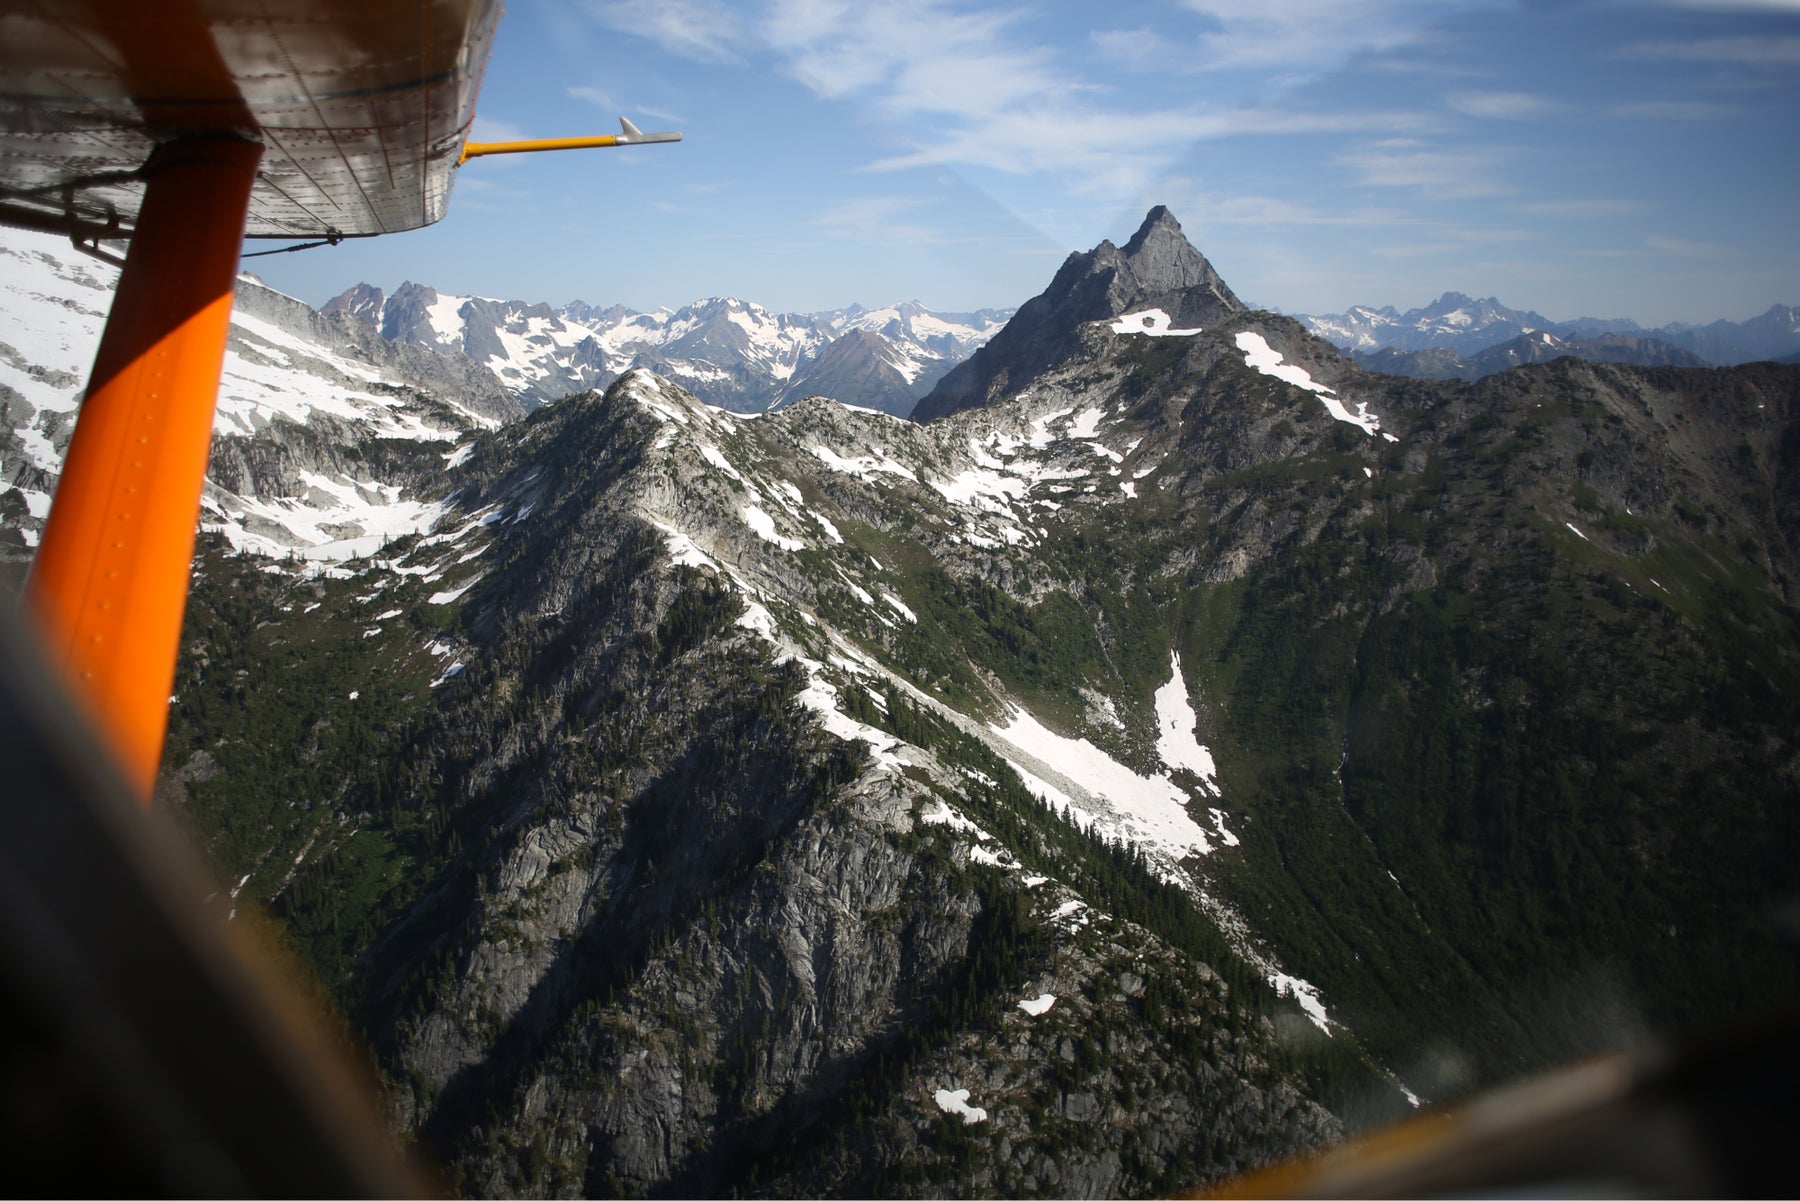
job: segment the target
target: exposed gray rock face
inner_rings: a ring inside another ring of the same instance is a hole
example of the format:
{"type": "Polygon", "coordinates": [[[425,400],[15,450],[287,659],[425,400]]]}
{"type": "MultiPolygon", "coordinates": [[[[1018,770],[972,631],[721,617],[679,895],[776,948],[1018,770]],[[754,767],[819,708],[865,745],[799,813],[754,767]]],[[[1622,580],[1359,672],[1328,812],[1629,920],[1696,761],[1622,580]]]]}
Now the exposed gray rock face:
{"type": "Polygon", "coordinates": [[[1105,240],[1092,251],[1070,255],[1045,291],[1021,307],[1004,329],[966,361],[951,370],[914,411],[916,420],[927,421],[988,403],[1019,390],[1074,348],[1081,325],[1144,309],[1161,308],[1173,318],[1176,327],[1200,327],[1245,309],[1203,255],[1186,239],[1177,220],[1165,206],[1154,207],[1122,251],[1105,240]]]}
{"type": "Polygon", "coordinates": [[[386,297],[381,289],[365,283],[360,283],[329,300],[319,309],[320,313],[328,316],[339,311],[372,323],[378,322],[386,297]]]}
{"type": "MultiPolygon", "coordinates": [[[[1181,293],[1179,308],[1171,310],[1177,325],[1197,325],[1224,312],[1242,311],[1244,307],[1200,252],[1183,235],[1178,221],[1166,207],[1159,205],[1150,210],[1142,224],[1123,249],[1125,272],[1139,296],[1125,303],[1155,305],[1159,299],[1181,293]],[[1184,294],[1198,287],[1204,295],[1190,297],[1184,294]]],[[[1127,295],[1121,287],[1121,299],[1127,295]]]]}
{"type": "Polygon", "coordinates": [[[786,390],[786,397],[798,398],[810,395],[853,398],[855,403],[906,418],[917,403],[917,392],[903,369],[911,367],[916,378],[917,368],[901,359],[889,340],[864,330],[853,329],[827,344],[818,356],[804,366],[786,390]]]}

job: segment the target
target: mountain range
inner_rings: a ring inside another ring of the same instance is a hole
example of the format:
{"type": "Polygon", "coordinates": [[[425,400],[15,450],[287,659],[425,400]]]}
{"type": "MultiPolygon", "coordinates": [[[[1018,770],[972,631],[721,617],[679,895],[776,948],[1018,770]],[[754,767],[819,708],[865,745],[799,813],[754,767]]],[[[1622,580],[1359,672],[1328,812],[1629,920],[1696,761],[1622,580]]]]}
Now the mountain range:
{"type": "Polygon", "coordinates": [[[872,310],[857,307],[817,314],[775,314],[754,303],[728,298],[705,299],[675,310],[641,313],[619,306],[602,309],[578,301],[553,309],[547,304],[442,295],[429,286],[406,282],[390,296],[368,284],[358,284],[323,305],[322,314],[347,313],[371,324],[390,342],[458,352],[487,367],[528,408],[576,392],[606,386],[634,367],[652,368],[712,404],[742,412],[761,411],[809,394],[837,395],[902,417],[951,368],[1004,324],[1011,311],[936,314],[914,301],[872,310]]]}
{"type": "MultiPolygon", "coordinates": [[[[1292,319],[1246,308],[1161,208],[1126,243],[1072,256],[1033,300],[919,403],[920,422],[810,397],[737,413],[646,366],[531,410],[468,357],[386,337],[365,314],[323,314],[244,281],[158,798],[211,858],[226,920],[252,908],[277,920],[373,1053],[393,1128],[440,1162],[457,1192],[488,1195],[1145,1195],[1201,1186],[1571,1058],[1693,1035],[1800,998],[1800,972],[1782,923],[1800,843],[1799,366],[1628,366],[1563,356],[1466,382],[1373,374],[1292,319]]],[[[8,234],[1,346],[0,549],[26,560],[107,278],[52,240],[8,234]]]]}
{"type": "MultiPolygon", "coordinates": [[[[1800,352],[1800,309],[1780,304],[1744,323],[1719,320],[1706,325],[1672,324],[1648,330],[1629,319],[1582,318],[1557,323],[1535,312],[1510,309],[1492,297],[1477,300],[1458,292],[1446,292],[1430,305],[1401,313],[1392,307],[1355,306],[1341,314],[1296,316],[1305,327],[1346,351],[1362,355],[1389,350],[1403,352],[1450,351],[1469,359],[1502,344],[1546,333],[1559,339],[1590,343],[1607,335],[1654,341],[1691,354],[1707,365],[1730,365],[1788,358],[1800,352]]],[[[1600,354],[1633,353],[1633,346],[1602,342],[1588,348],[1600,354]]],[[[1370,360],[1384,370],[1403,370],[1408,359],[1370,360]]]]}
{"type": "Polygon", "coordinates": [[[1706,367],[1710,365],[1698,356],[1659,339],[1607,332],[1590,338],[1560,337],[1545,330],[1521,335],[1465,356],[1445,347],[1406,352],[1395,348],[1352,351],[1352,358],[1371,371],[1424,378],[1474,381],[1523,364],[1548,362],[1567,356],[1594,362],[1605,362],[1644,366],[1706,367]]]}

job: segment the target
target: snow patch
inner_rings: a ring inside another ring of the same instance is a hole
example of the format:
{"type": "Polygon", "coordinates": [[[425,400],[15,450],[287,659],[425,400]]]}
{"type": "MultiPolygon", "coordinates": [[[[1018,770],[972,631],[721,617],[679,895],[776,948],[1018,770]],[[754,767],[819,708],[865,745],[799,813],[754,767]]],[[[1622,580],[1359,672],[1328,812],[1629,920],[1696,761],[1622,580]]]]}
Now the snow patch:
{"type": "Polygon", "coordinates": [[[688,534],[654,519],[653,523],[664,536],[666,549],[676,564],[699,568],[706,567],[718,572],[719,564],[696,545],[688,534]]]}
{"type": "Polygon", "coordinates": [[[1225,822],[1226,814],[1220,809],[1215,807],[1207,809],[1215,828],[1224,846],[1233,847],[1241,845],[1240,839],[1226,827],[1225,822]]]}
{"type": "Polygon", "coordinates": [[[740,509],[740,516],[747,526],[762,539],[776,545],[783,550],[794,551],[802,549],[805,544],[801,540],[783,537],[778,533],[773,518],[765,511],[756,505],[746,505],[740,509]]]}
{"type": "Polygon", "coordinates": [[[917,482],[917,475],[913,470],[889,458],[884,449],[874,448],[871,453],[852,458],[841,455],[831,448],[823,445],[814,445],[806,449],[831,469],[866,482],[874,482],[874,476],[881,474],[891,474],[917,482]]]}
{"type": "Polygon", "coordinates": [[[477,576],[455,588],[437,592],[428,598],[428,603],[436,605],[452,603],[468,592],[481,577],[477,576]]]}
{"type": "Polygon", "coordinates": [[[1069,425],[1067,434],[1070,438],[1087,440],[1098,437],[1098,426],[1105,414],[1100,408],[1090,408],[1080,413],[1069,425]]]}
{"type": "Polygon", "coordinates": [[[1053,994],[1043,993],[1035,999],[1022,1000],[1017,1003],[1019,1008],[1029,1015],[1034,1017],[1042,1015],[1050,1010],[1057,999],[1053,994]]]}
{"type": "Polygon", "coordinates": [[[1193,854],[1208,855],[1215,849],[1210,835],[1186,812],[1187,794],[1166,775],[1141,776],[1111,758],[1088,740],[1063,738],[1041,725],[1027,710],[1014,711],[1005,727],[989,723],[989,729],[1022,752],[1078,785],[1092,798],[1091,808],[1076,803],[1016,766],[1028,789],[1038,793],[1060,811],[1069,803],[1091,821],[1100,819],[1134,842],[1175,862],[1193,854]]]}
{"type": "Polygon", "coordinates": [[[966,1088],[953,1090],[939,1089],[935,1092],[934,1099],[939,1108],[946,1113],[960,1115],[966,1125],[987,1120],[988,1114],[985,1108],[969,1105],[970,1090],[966,1088]]]}
{"type": "Polygon", "coordinates": [[[936,803],[937,807],[933,810],[920,814],[919,822],[929,825],[944,825],[956,832],[978,833],[980,827],[940,799],[936,803]]]}
{"type": "Polygon", "coordinates": [[[1153,694],[1158,724],[1157,752],[1159,756],[1171,770],[1186,769],[1199,776],[1206,791],[1213,796],[1220,795],[1215,761],[1208,748],[1198,742],[1195,732],[1199,718],[1192,706],[1181,669],[1179,652],[1171,651],[1171,678],[1153,694]]]}
{"type": "Polygon", "coordinates": [[[908,621],[916,624],[918,620],[916,614],[893,594],[883,591],[882,599],[908,621]]]}
{"type": "Polygon", "coordinates": [[[708,443],[700,443],[699,448],[700,454],[708,463],[722,471],[734,480],[743,483],[744,478],[716,447],[708,443]]]}
{"type": "Polygon", "coordinates": [[[1329,1036],[1331,1036],[1331,1023],[1317,987],[1302,979],[1280,972],[1274,972],[1267,978],[1279,996],[1290,996],[1297,1002],[1310,1020],[1329,1036]]]}
{"type": "Polygon", "coordinates": [[[441,295],[426,308],[428,321],[441,342],[446,345],[458,343],[464,330],[464,320],[460,312],[468,298],[441,295]]]}
{"type": "MultiPolygon", "coordinates": [[[[1257,371],[1317,394],[1333,419],[1357,426],[1373,437],[1379,430],[1380,418],[1367,410],[1367,404],[1359,404],[1353,414],[1333,393],[1333,389],[1314,381],[1308,372],[1296,365],[1284,363],[1282,354],[1272,348],[1259,333],[1245,331],[1236,335],[1235,343],[1244,352],[1246,365],[1257,371]]],[[[1392,441],[1399,440],[1385,434],[1392,441]]]]}
{"type": "Polygon", "coordinates": [[[1116,334],[1141,334],[1151,336],[1192,336],[1203,332],[1202,328],[1173,328],[1171,316],[1159,308],[1153,308],[1135,313],[1124,315],[1109,322],[1109,328],[1116,334]]]}
{"type": "Polygon", "coordinates": [[[834,523],[815,510],[807,509],[806,511],[821,527],[834,544],[842,544],[844,540],[840,532],[834,523]]]}

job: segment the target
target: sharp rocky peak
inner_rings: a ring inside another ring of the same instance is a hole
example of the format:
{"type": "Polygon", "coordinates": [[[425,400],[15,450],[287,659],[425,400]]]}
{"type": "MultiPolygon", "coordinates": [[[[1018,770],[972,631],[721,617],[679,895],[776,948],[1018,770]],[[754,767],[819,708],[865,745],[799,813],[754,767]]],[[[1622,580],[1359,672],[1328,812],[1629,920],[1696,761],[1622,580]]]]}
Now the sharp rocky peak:
{"type": "Polygon", "coordinates": [[[1216,283],[1222,284],[1206,259],[1186,238],[1178,221],[1167,207],[1159,205],[1150,211],[1142,224],[1123,249],[1123,257],[1139,287],[1150,292],[1169,292],[1216,283]]]}
{"type": "Polygon", "coordinates": [[[951,371],[914,412],[917,419],[928,420],[989,403],[1016,392],[1075,348],[1082,325],[1142,309],[1159,308],[1171,314],[1179,326],[1201,327],[1246,309],[1202,254],[1191,244],[1167,206],[1155,206],[1123,249],[1106,240],[1090,251],[1069,256],[1045,291],[1021,307],[1006,327],[975,355],[951,371]]]}

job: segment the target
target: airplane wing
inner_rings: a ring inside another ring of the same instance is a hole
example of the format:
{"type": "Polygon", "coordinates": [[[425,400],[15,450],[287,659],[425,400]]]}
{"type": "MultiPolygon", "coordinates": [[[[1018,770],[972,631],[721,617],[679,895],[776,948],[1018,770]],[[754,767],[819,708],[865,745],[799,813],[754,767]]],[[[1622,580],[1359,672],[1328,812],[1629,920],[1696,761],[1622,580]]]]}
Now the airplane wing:
{"type": "Polygon", "coordinates": [[[442,218],[501,7],[495,0],[0,0],[0,201],[13,216],[47,228],[133,226],[144,191],[138,173],[157,144],[199,134],[234,133],[263,144],[264,152],[245,227],[248,237],[366,236],[419,228],[442,218]]]}

